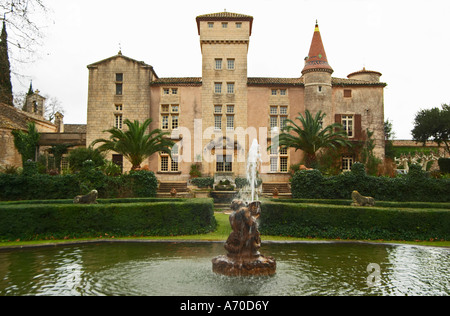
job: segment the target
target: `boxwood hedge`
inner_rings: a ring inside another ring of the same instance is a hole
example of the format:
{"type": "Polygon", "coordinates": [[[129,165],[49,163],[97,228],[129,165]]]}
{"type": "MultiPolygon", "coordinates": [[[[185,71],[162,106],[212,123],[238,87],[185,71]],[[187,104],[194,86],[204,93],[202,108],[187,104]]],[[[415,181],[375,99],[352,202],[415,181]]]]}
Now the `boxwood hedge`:
{"type": "Polygon", "coordinates": [[[4,203],[0,204],[0,240],[17,240],[54,239],[108,236],[122,237],[127,236],[162,236],[206,233],[215,229],[216,223],[214,216],[212,199],[193,199],[185,200],[177,199],[171,200],[167,199],[162,201],[140,202],[103,203],[88,205],[61,203],[4,203]]]}
{"type": "Polygon", "coordinates": [[[316,204],[279,202],[268,201],[262,204],[262,213],[260,223],[260,230],[262,234],[301,237],[340,239],[387,240],[450,240],[450,210],[446,208],[428,208],[378,207],[358,207],[346,205],[316,204]]]}

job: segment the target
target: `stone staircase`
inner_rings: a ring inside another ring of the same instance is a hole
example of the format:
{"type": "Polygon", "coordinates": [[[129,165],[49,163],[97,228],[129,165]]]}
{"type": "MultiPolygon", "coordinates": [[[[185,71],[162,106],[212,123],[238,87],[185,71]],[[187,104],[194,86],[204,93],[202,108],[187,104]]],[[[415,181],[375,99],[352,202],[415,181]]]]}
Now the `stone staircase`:
{"type": "Polygon", "coordinates": [[[273,194],[273,192],[276,187],[280,195],[287,195],[291,194],[290,185],[289,183],[285,182],[264,182],[266,183],[262,183],[262,193],[268,195],[269,195],[273,194]]]}
{"type": "Polygon", "coordinates": [[[160,182],[158,190],[158,193],[165,194],[170,194],[170,192],[174,187],[178,194],[179,193],[183,193],[188,192],[187,182],[185,181],[174,181],[172,182],[160,182]]]}

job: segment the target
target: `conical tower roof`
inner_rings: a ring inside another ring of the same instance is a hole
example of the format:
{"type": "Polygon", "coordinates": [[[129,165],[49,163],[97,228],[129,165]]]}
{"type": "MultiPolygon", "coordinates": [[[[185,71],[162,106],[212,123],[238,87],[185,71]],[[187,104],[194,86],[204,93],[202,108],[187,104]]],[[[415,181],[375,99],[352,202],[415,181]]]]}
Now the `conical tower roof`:
{"type": "Polygon", "coordinates": [[[310,49],[308,56],[305,60],[305,65],[302,71],[302,74],[313,71],[323,71],[333,73],[333,70],[329,64],[326,55],[323,43],[321,37],[317,21],[316,23],[310,49]]]}

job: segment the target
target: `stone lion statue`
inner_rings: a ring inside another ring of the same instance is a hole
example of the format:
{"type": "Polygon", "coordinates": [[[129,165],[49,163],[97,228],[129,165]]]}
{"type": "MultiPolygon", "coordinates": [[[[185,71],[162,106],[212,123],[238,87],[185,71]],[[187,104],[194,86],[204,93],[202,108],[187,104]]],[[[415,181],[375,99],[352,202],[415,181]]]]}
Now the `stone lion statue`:
{"type": "Polygon", "coordinates": [[[92,190],[91,192],[86,195],[79,195],[75,197],[73,203],[76,204],[97,204],[97,202],[96,200],[98,196],[98,194],[97,190],[92,190]]]}
{"type": "Polygon", "coordinates": [[[352,197],[352,201],[353,201],[351,205],[354,206],[374,206],[375,204],[375,200],[371,197],[362,196],[357,190],[353,191],[351,195],[352,197]]]}

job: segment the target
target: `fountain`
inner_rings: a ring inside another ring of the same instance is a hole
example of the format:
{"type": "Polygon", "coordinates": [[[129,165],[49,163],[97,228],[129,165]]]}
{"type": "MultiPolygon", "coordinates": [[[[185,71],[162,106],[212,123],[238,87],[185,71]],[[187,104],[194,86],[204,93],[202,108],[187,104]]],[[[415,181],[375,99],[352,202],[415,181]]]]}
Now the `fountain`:
{"type": "Polygon", "coordinates": [[[241,199],[236,199],[232,201],[231,206],[232,213],[229,219],[232,230],[224,246],[229,254],[218,256],[212,259],[214,273],[230,276],[274,275],[276,271],[276,260],[272,257],[267,257],[258,252],[261,245],[261,240],[258,228],[257,220],[261,212],[261,203],[258,199],[256,192],[256,180],[258,164],[260,159],[259,150],[259,146],[255,138],[250,149],[247,164],[247,178],[251,191],[250,201],[245,201],[241,199]]]}

